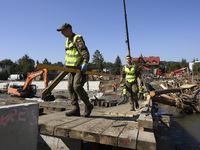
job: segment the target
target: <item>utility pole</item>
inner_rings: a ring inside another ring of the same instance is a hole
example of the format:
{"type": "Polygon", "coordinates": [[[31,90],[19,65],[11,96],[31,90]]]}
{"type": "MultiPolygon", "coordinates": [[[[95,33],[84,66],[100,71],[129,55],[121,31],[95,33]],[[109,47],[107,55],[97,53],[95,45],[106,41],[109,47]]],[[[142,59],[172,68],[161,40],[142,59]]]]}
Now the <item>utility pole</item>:
{"type": "Polygon", "coordinates": [[[124,13],[125,17],[126,31],[127,38],[126,42],[128,45],[128,55],[131,56],[130,54],[130,50],[129,37],[128,28],[127,21],[126,8],[125,4],[125,0],[123,0],[124,6],[124,13]]]}

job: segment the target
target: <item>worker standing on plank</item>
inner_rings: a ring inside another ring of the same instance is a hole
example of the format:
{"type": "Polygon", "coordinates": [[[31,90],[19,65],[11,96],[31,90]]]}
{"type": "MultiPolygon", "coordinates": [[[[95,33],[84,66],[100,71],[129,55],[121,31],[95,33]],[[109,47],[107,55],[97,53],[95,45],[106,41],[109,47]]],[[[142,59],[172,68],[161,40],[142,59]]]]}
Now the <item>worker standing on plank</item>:
{"type": "Polygon", "coordinates": [[[81,66],[81,73],[69,73],[68,82],[68,91],[72,102],[71,103],[74,107],[72,111],[66,112],[66,116],[80,116],[80,108],[78,102],[78,97],[84,102],[85,106],[85,111],[83,116],[86,117],[90,115],[93,108],[93,105],[90,103],[88,95],[84,89],[83,87],[86,81],[86,74],[83,74],[87,71],[87,67],[89,60],[89,56],[90,58],[89,52],[85,44],[83,37],[74,33],[73,33],[71,24],[65,23],[61,25],[61,27],[56,31],[61,31],[61,32],[67,39],[65,45],[66,56],[65,59],[65,66],[81,66]]]}
{"type": "Polygon", "coordinates": [[[139,68],[136,67],[134,63],[131,62],[131,56],[127,55],[129,56],[126,56],[126,60],[127,64],[123,67],[121,76],[120,80],[120,84],[122,84],[124,77],[126,81],[125,80],[126,91],[127,99],[128,97],[131,107],[130,111],[135,111],[135,108],[139,108],[138,99],[138,90],[139,92],[138,88],[137,77],[139,77],[141,81],[141,78],[139,68]],[[134,106],[134,102],[136,106],[134,107],[134,106]]]}

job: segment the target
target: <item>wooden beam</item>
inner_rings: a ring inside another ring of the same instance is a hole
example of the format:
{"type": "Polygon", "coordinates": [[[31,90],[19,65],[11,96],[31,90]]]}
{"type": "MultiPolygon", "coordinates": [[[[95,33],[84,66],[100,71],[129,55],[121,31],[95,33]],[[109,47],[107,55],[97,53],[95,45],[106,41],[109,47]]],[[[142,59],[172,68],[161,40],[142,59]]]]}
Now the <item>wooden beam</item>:
{"type": "Polygon", "coordinates": [[[186,89],[184,88],[178,87],[180,88],[168,89],[160,90],[154,91],[150,91],[150,96],[153,97],[157,95],[169,93],[182,92],[180,91],[186,89]]]}
{"type": "Polygon", "coordinates": [[[151,98],[153,102],[156,102],[168,105],[173,106],[187,110],[192,111],[197,109],[193,106],[187,105],[182,103],[178,103],[174,100],[170,100],[168,99],[155,96],[156,97],[153,97],[151,98]]]}
{"type": "Polygon", "coordinates": [[[52,84],[50,84],[46,87],[45,88],[41,93],[41,99],[43,99],[44,101],[44,99],[57,85],[68,73],[68,72],[63,71],[50,83],[52,84]]]}
{"type": "MultiPolygon", "coordinates": [[[[62,67],[50,65],[42,64],[35,64],[35,68],[43,68],[51,70],[56,70],[68,72],[79,73],[81,73],[81,70],[79,69],[74,68],[70,67],[62,67]]],[[[101,73],[90,71],[89,70],[84,73],[85,74],[95,75],[104,76],[113,77],[113,75],[109,74],[101,73]]]]}

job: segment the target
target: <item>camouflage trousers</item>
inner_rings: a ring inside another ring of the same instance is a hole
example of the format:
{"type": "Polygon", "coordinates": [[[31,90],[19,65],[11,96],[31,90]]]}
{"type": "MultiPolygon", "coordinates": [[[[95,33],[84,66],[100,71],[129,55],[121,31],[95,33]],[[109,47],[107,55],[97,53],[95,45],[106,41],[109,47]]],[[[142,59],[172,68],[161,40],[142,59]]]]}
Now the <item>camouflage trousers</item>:
{"type": "Polygon", "coordinates": [[[68,84],[68,90],[71,101],[71,104],[77,106],[78,104],[78,97],[84,102],[86,106],[89,106],[90,104],[89,98],[87,93],[86,92],[83,87],[86,81],[86,74],[74,73],[69,73],[68,84]]]}
{"type": "Polygon", "coordinates": [[[137,82],[130,83],[126,82],[126,94],[127,98],[129,101],[131,106],[134,106],[134,102],[137,103],[138,103],[138,94],[139,90],[137,82]]]}

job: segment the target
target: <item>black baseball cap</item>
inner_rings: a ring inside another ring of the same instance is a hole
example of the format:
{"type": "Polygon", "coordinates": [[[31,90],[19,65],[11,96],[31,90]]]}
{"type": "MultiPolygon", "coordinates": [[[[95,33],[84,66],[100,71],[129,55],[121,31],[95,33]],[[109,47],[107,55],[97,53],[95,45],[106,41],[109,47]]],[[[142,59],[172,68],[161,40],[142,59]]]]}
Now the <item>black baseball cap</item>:
{"type": "Polygon", "coordinates": [[[57,29],[57,31],[62,31],[64,29],[70,27],[68,28],[72,28],[72,26],[71,25],[67,23],[63,23],[60,28],[57,29]]]}

